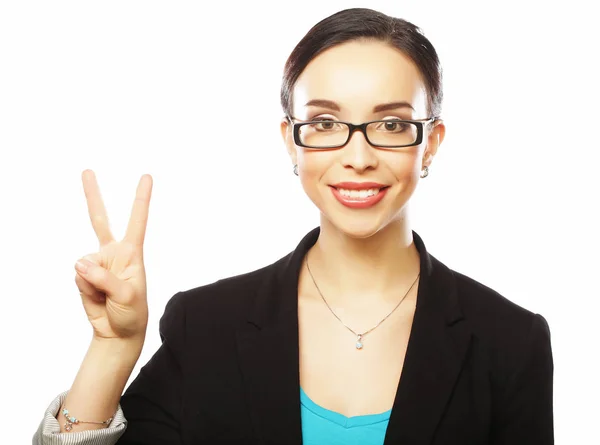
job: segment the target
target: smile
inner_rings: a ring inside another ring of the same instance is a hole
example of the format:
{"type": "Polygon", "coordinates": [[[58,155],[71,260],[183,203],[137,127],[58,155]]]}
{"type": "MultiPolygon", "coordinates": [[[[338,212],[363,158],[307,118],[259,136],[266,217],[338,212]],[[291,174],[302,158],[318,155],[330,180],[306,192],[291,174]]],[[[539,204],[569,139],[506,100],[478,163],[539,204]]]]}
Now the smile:
{"type": "Polygon", "coordinates": [[[355,208],[362,209],[371,207],[381,201],[385,195],[389,186],[378,184],[367,183],[363,184],[357,183],[352,184],[339,184],[330,187],[335,198],[343,205],[350,208],[355,208]]]}

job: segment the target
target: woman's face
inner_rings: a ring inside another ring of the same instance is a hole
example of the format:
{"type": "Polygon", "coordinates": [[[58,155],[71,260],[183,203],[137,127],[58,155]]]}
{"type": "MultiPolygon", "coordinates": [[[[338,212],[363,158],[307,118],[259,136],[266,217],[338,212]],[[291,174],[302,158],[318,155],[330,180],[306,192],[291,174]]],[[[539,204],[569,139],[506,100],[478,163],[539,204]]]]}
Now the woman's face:
{"type": "MultiPolygon", "coordinates": [[[[306,148],[295,145],[291,127],[284,119],[281,125],[282,134],[293,162],[298,165],[299,176],[304,190],[328,222],[349,236],[363,238],[373,235],[393,222],[403,219],[406,205],[415,189],[423,166],[429,166],[444,135],[444,126],[441,122],[428,132],[426,127],[422,144],[415,146],[390,149],[376,148],[368,144],[363,134],[357,130],[344,148],[323,150],[306,148]],[[349,192],[337,185],[346,182],[359,183],[358,188],[370,188],[371,192],[349,192]],[[368,182],[387,187],[377,192],[372,185],[359,185],[368,182]],[[365,197],[376,192],[378,197],[365,197]]],[[[313,59],[299,77],[293,91],[293,117],[299,121],[323,119],[344,121],[356,124],[374,120],[401,119],[427,119],[426,90],[419,71],[409,58],[395,48],[379,41],[353,41],[330,48],[313,59]]]]}

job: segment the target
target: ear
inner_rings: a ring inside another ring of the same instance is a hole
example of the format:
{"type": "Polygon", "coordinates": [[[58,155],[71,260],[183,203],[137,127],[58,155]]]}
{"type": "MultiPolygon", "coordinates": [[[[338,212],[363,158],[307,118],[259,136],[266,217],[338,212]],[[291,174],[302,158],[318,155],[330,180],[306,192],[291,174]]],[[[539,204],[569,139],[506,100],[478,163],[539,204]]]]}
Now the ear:
{"type": "Polygon", "coordinates": [[[280,127],[281,134],[288,153],[292,161],[293,165],[297,165],[297,153],[296,146],[293,139],[292,129],[292,125],[288,118],[284,117],[281,122],[280,127]]]}
{"type": "Polygon", "coordinates": [[[430,166],[437,152],[438,148],[444,140],[445,134],[445,126],[442,120],[438,119],[432,124],[433,128],[429,130],[429,134],[427,138],[427,145],[423,157],[423,163],[421,167],[430,166]]]}

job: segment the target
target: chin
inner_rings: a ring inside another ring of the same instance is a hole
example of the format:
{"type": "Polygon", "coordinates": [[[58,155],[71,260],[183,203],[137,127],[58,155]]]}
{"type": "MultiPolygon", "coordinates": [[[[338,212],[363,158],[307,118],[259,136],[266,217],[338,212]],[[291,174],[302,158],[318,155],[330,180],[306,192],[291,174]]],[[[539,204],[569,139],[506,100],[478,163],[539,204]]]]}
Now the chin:
{"type": "Polygon", "coordinates": [[[376,234],[387,226],[379,218],[369,215],[350,217],[343,215],[329,215],[323,214],[322,225],[326,224],[347,237],[357,239],[366,239],[376,234]]]}

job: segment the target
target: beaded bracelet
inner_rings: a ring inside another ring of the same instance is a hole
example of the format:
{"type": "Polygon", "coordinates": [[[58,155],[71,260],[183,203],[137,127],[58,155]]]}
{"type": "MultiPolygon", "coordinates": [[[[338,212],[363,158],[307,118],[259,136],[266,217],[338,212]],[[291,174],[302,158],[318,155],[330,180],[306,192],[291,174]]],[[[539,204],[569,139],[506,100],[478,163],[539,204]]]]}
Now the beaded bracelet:
{"type": "Polygon", "coordinates": [[[113,419],[113,417],[112,417],[105,421],[101,422],[80,421],[80,420],[72,416],[69,417],[69,411],[65,408],[62,412],[66,419],[65,428],[66,431],[71,431],[72,429],[72,425],[74,424],[85,423],[103,425],[109,425],[113,419]]]}

